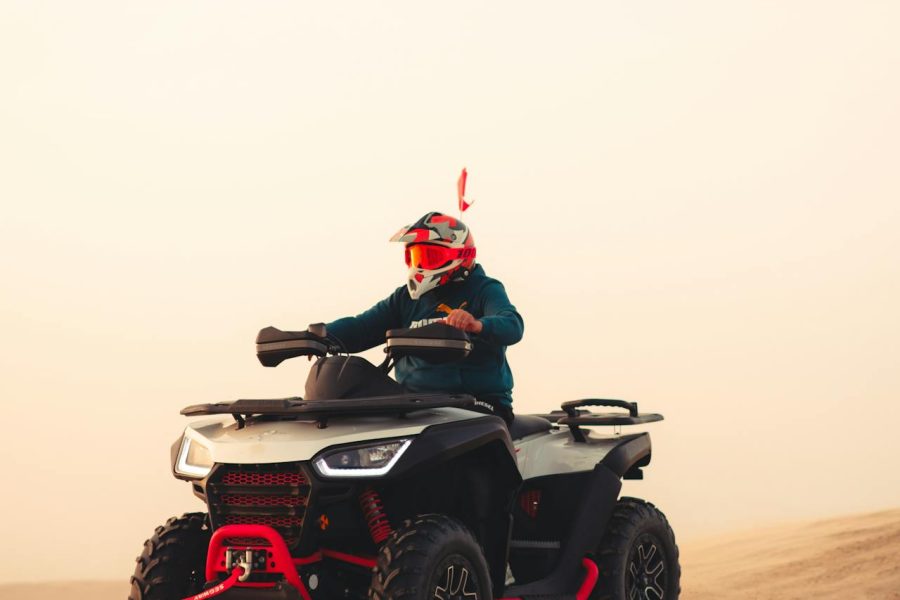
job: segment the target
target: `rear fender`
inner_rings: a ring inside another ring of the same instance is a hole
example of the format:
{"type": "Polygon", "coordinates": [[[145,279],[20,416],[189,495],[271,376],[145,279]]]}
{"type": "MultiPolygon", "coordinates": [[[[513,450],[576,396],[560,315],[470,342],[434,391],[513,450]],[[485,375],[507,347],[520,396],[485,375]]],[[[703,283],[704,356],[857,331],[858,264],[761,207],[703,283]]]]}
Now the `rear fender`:
{"type": "Polygon", "coordinates": [[[645,432],[627,435],[609,436],[588,436],[585,442],[575,442],[567,431],[562,430],[516,443],[520,468],[523,479],[528,480],[533,478],[559,474],[591,471],[595,465],[602,463],[619,476],[623,476],[633,468],[649,464],[652,451],[649,434],[645,432]]]}
{"type": "Polygon", "coordinates": [[[555,565],[544,577],[532,582],[513,586],[504,592],[504,596],[521,597],[574,593],[578,588],[582,559],[597,548],[608,524],[622,487],[621,478],[650,462],[651,450],[649,433],[640,433],[631,435],[597,438],[588,438],[588,442],[573,442],[569,436],[547,436],[534,442],[524,466],[530,475],[538,473],[537,477],[527,477],[522,487],[523,494],[532,489],[547,488],[548,495],[567,500],[561,514],[544,515],[541,523],[541,510],[550,509],[552,505],[539,508],[535,522],[522,514],[522,507],[516,507],[517,520],[516,535],[523,538],[544,539],[560,539],[560,549],[555,565]],[[589,471],[582,467],[590,462],[594,463],[589,471]]]}

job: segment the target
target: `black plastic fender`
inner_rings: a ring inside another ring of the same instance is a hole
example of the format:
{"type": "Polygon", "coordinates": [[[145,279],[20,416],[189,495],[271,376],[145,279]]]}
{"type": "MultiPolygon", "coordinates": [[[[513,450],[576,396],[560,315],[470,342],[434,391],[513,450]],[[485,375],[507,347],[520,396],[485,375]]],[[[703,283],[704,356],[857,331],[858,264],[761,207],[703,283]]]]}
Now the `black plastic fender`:
{"type": "MultiPolygon", "coordinates": [[[[622,436],[616,439],[616,444],[593,469],[584,489],[571,491],[583,495],[569,529],[562,538],[561,552],[554,570],[545,578],[529,583],[512,586],[504,591],[504,596],[526,598],[530,597],[574,595],[583,578],[581,567],[582,558],[596,549],[601,540],[617,502],[622,485],[621,478],[632,470],[648,464],[651,456],[650,435],[645,432],[622,436]]],[[[608,439],[603,439],[601,443],[608,443],[608,439]]]]}
{"type": "Polygon", "coordinates": [[[640,433],[620,436],[620,442],[612,449],[606,455],[600,462],[620,477],[624,476],[635,467],[641,467],[649,464],[652,449],[649,433],[640,433]]]}
{"type": "MultiPolygon", "coordinates": [[[[575,594],[583,577],[581,571],[581,559],[598,545],[617,501],[622,486],[620,477],[601,462],[593,469],[589,485],[580,492],[583,496],[569,531],[563,541],[563,547],[556,567],[549,576],[537,581],[521,585],[514,585],[504,591],[504,595],[510,597],[549,596],[561,596],[567,594],[575,594]]],[[[576,489],[572,493],[579,493],[576,489]]]]}
{"type": "Polygon", "coordinates": [[[393,481],[398,486],[444,471],[450,464],[459,467],[456,471],[461,477],[456,486],[447,490],[449,495],[464,503],[466,517],[463,521],[473,532],[482,545],[494,587],[494,594],[499,596],[505,579],[508,548],[512,527],[511,508],[522,481],[516,462],[515,453],[506,425],[499,417],[486,416],[428,427],[414,441],[385,479],[388,487],[393,481]]]}
{"type": "Polygon", "coordinates": [[[498,476],[505,475],[514,480],[517,487],[521,480],[516,462],[515,453],[506,425],[501,418],[490,416],[485,416],[427,427],[419,434],[385,479],[388,480],[408,477],[437,464],[449,461],[488,444],[497,442],[498,451],[492,454],[497,463],[491,466],[499,471],[498,476]]]}

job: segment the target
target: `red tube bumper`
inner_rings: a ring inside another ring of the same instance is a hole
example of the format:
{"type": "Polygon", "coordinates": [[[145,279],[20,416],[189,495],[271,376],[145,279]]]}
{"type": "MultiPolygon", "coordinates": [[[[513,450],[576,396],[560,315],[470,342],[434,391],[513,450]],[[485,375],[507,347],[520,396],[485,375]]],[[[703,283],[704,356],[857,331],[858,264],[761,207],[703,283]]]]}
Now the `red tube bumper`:
{"type": "MultiPolygon", "coordinates": [[[[232,565],[227,564],[226,550],[263,550],[268,554],[264,570],[255,572],[273,573],[280,574],[288,584],[295,588],[304,600],[313,600],[298,574],[297,567],[318,562],[324,558],[328,558],[370,569],[375,566],[375,559],[370,557],[362,557],[327,549],[323,549],[309,556],[297,558],[292,557],[283,538],[274,528],[263,525],[229,525],[218,528],[213,534],[210,542],[205,574],[208,582],[217,581],[228,575],[231,587],[244,588],[272,588],[276,584],[232,581],[235,577],[232,565]],[[244,541],[244,544],[234,543],[244,541]]],[[[597,565],[590,559],[584,558],[581,563],[587,573],[576,594],[576,600],[587,600],[597,583],[599,572],[597,565]]],[[[520,600],[513,597],[499,600],[520,600]]]]}

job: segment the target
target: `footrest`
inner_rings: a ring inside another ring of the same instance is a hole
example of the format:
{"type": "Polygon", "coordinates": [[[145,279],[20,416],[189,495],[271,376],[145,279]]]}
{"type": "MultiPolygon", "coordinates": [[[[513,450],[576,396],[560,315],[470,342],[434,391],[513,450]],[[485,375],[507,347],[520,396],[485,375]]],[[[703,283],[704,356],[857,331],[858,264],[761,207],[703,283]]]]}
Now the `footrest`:
{"type": "Polygon", "coordinates": [[[521,585],[513,585],[505,590],[506,597],[497,600],[588,600],[597,583],[599,572],[597,565],[591,560],[583,557],[581,564],[585,571],[585,575],[576,593],[549,594],[543,593],[554,589],[571,590],[574,586],[569,582],[560,582],[552,575],[546,579],[521,585]],[[534,589],[535,594],[528,591],[534,589]]]}

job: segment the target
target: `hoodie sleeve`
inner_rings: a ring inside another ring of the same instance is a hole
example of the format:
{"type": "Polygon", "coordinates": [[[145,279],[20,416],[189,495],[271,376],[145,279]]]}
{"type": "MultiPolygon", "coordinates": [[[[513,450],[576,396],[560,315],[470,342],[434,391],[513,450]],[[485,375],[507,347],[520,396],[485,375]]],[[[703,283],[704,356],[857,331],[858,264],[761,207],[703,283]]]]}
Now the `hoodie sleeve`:
{"type": "Polygon", "coordinates": [[[505,346],[512,345],[520,341],[524,332],[524,321],[510,301],[502,284],[498,281],[494,281],[483,289],[484,297],[484,312],[480,320],[484,326],[477,338],[491,344],[505,346]]]}
{"type": "MultiPolygon", "coordinates": [[[[343,350],[349,353],[357,353],[377,346],[385,342],[387,330],[402,327],[402,315],[398,293],[394,291],[392,295],[379,302],[369,309],[355,316],[341,318],[326,324],[326,330],[329,337],[333,338],[341,345],[343,350]]],[[[399,289],[405,292],[405,288],[399,289]]]]}

